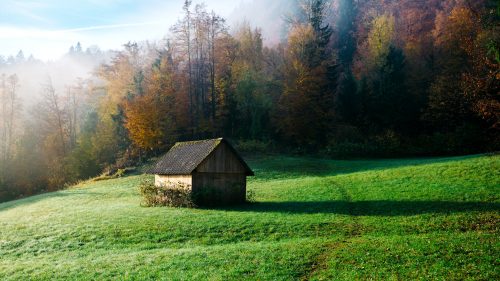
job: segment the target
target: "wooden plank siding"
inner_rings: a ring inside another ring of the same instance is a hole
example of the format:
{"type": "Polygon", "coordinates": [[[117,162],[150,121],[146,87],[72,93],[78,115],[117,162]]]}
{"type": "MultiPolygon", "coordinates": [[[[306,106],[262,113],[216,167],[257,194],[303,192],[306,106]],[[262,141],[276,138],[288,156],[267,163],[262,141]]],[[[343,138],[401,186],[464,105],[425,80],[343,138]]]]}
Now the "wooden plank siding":
{"type": "Polygon", "coordinates": [[[236,156],[231,148],[225,143],[221,143],[197,168],[193,174],[193,192],[203,196],[198,199],[205,203],[241,203],[245,201],[246,197],[246,169],[242,164],[240,159],[236,156]]]}
{"type": "Polygon", "coordinates": [[[246,175],[242,173],[193,173],[193,193],[199,196],[200,203],[204,204],[225,203],[223,204],[234,203],[243,203],[246,199],[246,175]]]}
{"type": "Polygon", "coordinates": [[[239,173],[246,174],[246,169],[242,164],[240,159],[235,155],[232,149],[228,147],[225,143],[221,143],[205,160],[201,162],[199,166],[196,168],[196,172],[201,173],[239,173]]]}

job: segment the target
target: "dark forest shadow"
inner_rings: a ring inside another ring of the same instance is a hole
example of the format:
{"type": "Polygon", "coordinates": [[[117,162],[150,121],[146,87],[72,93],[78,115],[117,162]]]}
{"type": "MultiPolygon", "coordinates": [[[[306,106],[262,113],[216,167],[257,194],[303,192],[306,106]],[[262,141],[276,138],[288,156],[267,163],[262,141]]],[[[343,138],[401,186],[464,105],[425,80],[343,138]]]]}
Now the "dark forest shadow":
{"type": "Polygon", "coordinates": [[[429,201],[396,201],[383,200],[379,201],[361,201],[355,202],[339,201],[301,202],[263,202],[251,203],[244,205],[220,208],[220,210],[240,212],[271,213],[306,214],[337,214],[359,216],[404,216],[424,214],[445,214],[475,211],[500,211],[500,203],[474,202],[429,201]]]}

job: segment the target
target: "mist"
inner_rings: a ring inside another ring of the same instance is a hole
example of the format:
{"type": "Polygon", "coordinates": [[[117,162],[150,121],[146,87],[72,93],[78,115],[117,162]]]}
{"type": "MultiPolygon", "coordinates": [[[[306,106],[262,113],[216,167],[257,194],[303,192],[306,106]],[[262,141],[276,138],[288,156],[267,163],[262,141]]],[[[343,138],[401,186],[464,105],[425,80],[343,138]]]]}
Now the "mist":
{"type": "MultiPolygon", "coordinates": [[[[50,79],[57,93],[63,93],[67,87],[73,84],[79,79],[97,79],[93,74],[99,65],[109,62],[117,50],[100,50],[98,46],[82,47],[87,51],[82,51],[81,55],[75,56],[67,53],[60,58],[55,60],[43,61],[33,57],[27,58],[17,58],[12,54],[0,54],[3,59],[4,63],[0,59],[0,74],[11,75],[16,74],[19,79],[18,95],[23,105],[24,111],[36,103],[40,98],[41,87],[50,79]]],[[[253,28],[261,28],[263,39],[265,46],[273,46],[284,41],[287,35],[287,19],[298,6],[298,0],[278,0],[270,2],[265,0],[255,0],[251,1],[241,1],[227,17],[227,21],[231,32],[235,32],[243,23],[247,23],[253,28]]],[[[180,2],[177,10],[181,10],[180,2]]],[[[213,8],[207,5],[208,10],[213,8]]],[[[163,38],[155,38],[159,41],[163,38]]],[[[69,49],[72,46],[65,46],[69,49]]]]}
{"type": "Polygon", "coordinates": [[[110,60],[112,55],[110,51],[103,52],[94,46],[79,54],[67,54],[57,60],[45,62],[32,57],[28,59],[21,58],[11,59],[10,63],[0,64],[0,74],[5,74],[6,76],[17,75],[19,84],[17,95],[25,113],[35,104],[40,100],[42,86],[46,84],[50,80],[57,94],[61,95],[65,92],[67,87],[74,85],[78,80],[97,79],[93,74],[97,70],[98,66],[110,60]]]}
{"type": "Polygon", "coordinates": [[[297,10],[299,0],[277,0],[273,1],[259,0],[254,0],[247,2],[241,2],[228,17],[228,21],[233,31],[239,27],[243,22],[247,22],[252,28],[261,28],[265,46],[273,46],[285,40],[288,31],[286,22],[293,12],[297,10]]]}

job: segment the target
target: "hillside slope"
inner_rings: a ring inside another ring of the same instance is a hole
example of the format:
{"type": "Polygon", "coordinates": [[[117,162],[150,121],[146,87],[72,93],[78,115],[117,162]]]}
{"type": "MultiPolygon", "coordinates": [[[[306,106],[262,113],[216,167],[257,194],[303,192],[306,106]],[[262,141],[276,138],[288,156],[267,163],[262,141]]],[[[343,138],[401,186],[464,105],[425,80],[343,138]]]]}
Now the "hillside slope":
{"type": "Polygon", "coordinates": [[[500,156],[475,156],[452,158],[360,161],[341,161],[285,157],[257,158],[249,162],[257,175],[249,180],[249,189],[255,196],[256,203],[231,208],[203,209],[143,208],[136,187],[144,175],[83,184],[67,190],[0,204],[0,280],[52,279],[189,280],[327,280],[380,279],[500,279],[499,261],[500,257],[500,156]]]}

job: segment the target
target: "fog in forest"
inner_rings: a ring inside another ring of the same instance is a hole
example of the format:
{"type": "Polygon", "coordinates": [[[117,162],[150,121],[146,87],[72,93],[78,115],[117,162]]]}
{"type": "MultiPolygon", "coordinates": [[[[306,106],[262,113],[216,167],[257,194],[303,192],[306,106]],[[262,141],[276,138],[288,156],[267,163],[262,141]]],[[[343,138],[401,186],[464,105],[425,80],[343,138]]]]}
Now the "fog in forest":
{"type": "MultiPolygon", "coordinates": [[[[25,109],[29,109],[40,98],[41,88],[50,78],[56,91],[62,93],[80,80],[92,79],[99,86],[101,81],[95,74],[99,66],[108,62],[123,48],[103,50],[97,45],[84,46],[76,40],[72,46],[65,46],[69,51],[61,55],[59,59],[42,60],[20,49],[16,54],[0,54],[0,74],[11,75],[16,74],[19,80],[18,95],[25,109]]],[[[287,22],[299,5],[299,1],[279,0],[270,2],[265,0],[249,0],[245,1],[234,1],[234,7],[228,14],[227,20],[230,32],[235,33],[242,24],[249,24],[254,28],[258,28],[262,30],[263,43],[267,46],[274,46],[286,40],[287,22]]],[[[136,42],[143,44],[161,44],[170,33],[168,29],[164,31],[165,36],[152,39],[148,42],[137,40],[131,38],[121,43],[136,42]]],[[[182,1],[176,6],[181,12],[182,1]]],[[[213,8],[205,4],[208,11],[213,8]]]]}
{"type": "Polygon", "coordinates": [[[5,44],[0,47],[0,201],[61,189],[66,185],[103,174],[112,174],[127,167],[140,165],[166,151],[177,141],[223,137],[232,140],[239,150],[343,157],[389,157],[453,155],[498,151],[500,142],[499,77],[500,43],[498,0],[428,0],[424,1],[342,0],[289,0],[195,1],[132,1],[126,6],[114,1],[93,2],[41,1],[20,2],[8,0],[0,15],[6,17],[5,12],[19,12],[18,16],[9,18],[13,26],[0,25],[0,38],[5,44]],[[16,51],[2,52],[16,42],[21,45],[16,51]],[[26,23],[19,22],[21,16],[36,28],[25,28],[26,23]],[[40,59],[31,53],[43,51],[40,59]],[[53,22],[63,25],[55,28],[53,22]]]}

